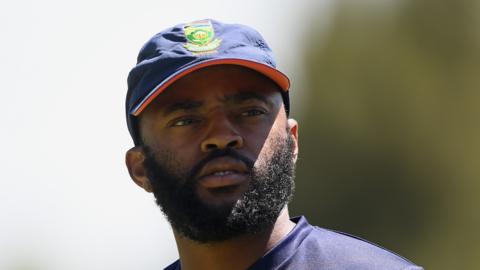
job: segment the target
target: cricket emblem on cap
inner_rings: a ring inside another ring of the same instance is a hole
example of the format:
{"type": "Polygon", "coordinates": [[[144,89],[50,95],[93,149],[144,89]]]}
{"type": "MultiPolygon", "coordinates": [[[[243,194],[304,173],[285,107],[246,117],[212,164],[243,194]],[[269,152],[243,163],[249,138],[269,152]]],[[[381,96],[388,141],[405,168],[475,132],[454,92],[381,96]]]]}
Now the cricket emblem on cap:
{"type": "Polygon", "coordinates": [[[213,26],[209,20],[203,20],[185,24],[184,28],[184,32],[187,42],[184,46],[186,49],[194,53],[202,53],[211,52],[215,50],[221,44],[221,39],[215,38],[215,34],[213,26]]]}

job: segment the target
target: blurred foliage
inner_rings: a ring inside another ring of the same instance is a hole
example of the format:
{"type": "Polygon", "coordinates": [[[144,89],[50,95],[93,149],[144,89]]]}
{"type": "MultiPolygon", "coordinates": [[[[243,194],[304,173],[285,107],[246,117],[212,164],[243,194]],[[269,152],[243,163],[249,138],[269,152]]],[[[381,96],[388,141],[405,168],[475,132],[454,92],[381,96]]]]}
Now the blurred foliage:
{"type": "Polygon", "coordinates": [[[311,25],[310,38],[305,49],[309,90],[302,108],[300,123],[300,159],[298,164],[296,197],[290,207],[293,214],[305,214],[313,224],[358,235],[395,251],[428,269],[480,269],[480,206],[480,64],[480,6],[478,1],[458,0],[421,1],[415,0],[391,1],[338,1],[331,25],[326,33],[317,33],[315,20],[311,25]]]}

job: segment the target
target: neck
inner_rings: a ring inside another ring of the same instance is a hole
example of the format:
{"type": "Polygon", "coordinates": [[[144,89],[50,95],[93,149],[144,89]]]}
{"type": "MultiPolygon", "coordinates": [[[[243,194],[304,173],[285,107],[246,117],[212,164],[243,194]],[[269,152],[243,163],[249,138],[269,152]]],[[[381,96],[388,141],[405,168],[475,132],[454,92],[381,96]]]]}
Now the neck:
{"type": "Polygon", "coordinates": [[[281,212],[274,225],[259,233],[242,235],[225,241],[205,244],[201,244],[181,236],[174,232],[180,257],[181,266],[182,270],[189,270],[194,269],[198,270],[209,269],[229,269],[233,270],[240,269],[245,269],[251,265],[260,258],[292,230],[295,225],[289,218],[288,209],[285,207],[281,212]]]}

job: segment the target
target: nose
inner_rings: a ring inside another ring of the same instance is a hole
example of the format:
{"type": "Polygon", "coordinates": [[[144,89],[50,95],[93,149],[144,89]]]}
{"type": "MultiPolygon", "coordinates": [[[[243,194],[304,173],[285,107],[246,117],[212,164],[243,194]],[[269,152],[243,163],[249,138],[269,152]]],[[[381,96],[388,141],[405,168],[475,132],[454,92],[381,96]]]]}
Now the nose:
{"type": "Polygon", "coordinates": [[[244,142],[243,138],[235,128],[234,126],[226,116],[221,116],[211,120],[207,135],[201,144],[201,150],[204,152],[209,152],[213,150],[219,149],[234,148],[241,148],[244,142]]]}

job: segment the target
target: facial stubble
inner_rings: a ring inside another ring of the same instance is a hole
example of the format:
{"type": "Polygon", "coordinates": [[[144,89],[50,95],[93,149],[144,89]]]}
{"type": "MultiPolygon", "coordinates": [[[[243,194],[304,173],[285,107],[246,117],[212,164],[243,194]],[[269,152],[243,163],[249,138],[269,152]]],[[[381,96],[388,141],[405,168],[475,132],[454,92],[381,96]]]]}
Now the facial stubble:
{"type": "Polygon", "coordinates": [[[260,162],[255,162],[245,157],[233,148],[212,151],[207,157],[192,168],[185,168],[175,157],[173,153],[165,152],[153,152],[149,147],[144,146],[146,158],[144,162],[156,201],[173,228],[182,236],[201,243],[205,243],[223,241],[244,234],[254,234],[272,227],[281,211],[291,198],[294,191],[294,172],[295,168],[293,148],[295,143],[288,130],[286,138],[274,139],[270,140],[271,155],[260,162]],[[247,189],[239,199],[231,203],[216,205],[207,204],[200,199],[196,191],[198,182],[196,176],[201,168],[208,162],[217,158],[226,156],[237,159],[245,163],[249,169],[249,184],[247,189]]]}

